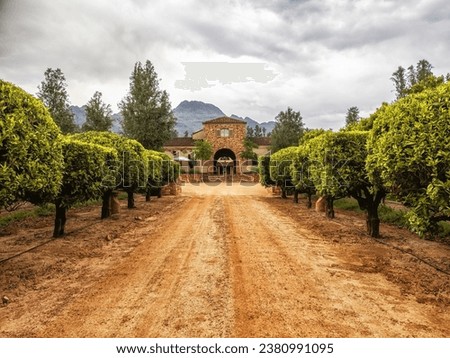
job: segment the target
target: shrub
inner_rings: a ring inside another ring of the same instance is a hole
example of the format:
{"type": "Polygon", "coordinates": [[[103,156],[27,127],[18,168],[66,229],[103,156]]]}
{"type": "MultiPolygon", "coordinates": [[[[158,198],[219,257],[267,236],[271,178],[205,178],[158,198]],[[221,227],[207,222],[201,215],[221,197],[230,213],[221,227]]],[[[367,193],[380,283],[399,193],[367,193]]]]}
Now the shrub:
{"type": "Polygon", "coordinates": [[[299,147],[288,147],[282,149],[271,155],[270,160],[270,164],[269,168],[271,180],[277,184],[281,189],[281,194],[283,198],[286,198],[288,191],[293,188],[291,177],[291,165],[297,149],[299,147]]]}
{"type": "Polygon", "coordinates": [[[116,168],[108,165],[117,160],[117,153],[115,149],[109,148],[94,144],[82,142],[69,137],[62,137],[61,139],[64,158],[64,166],[62,182],[60,189],[55,201],[56,212],[54,232],[53,237],[63,236],[66,219],[66,213],[69,207],[77,203],[84,202],[101,198],[105,192],[108,192],[115,187],[115,181],[110,179],[115,177],[116,173],[116,168]]]}
{"type": "Polygon", "coordinates": [[[411,94],[390,105],[383,106],[377,113],[369,139],[368,146],[369,154],[367,164],[367,170],[372,179],[380,177],[392,193],[411,209],[408,214],[408,219],[411,229],[422,236],[436,232],[438,228],[437,222],[450,219],[450,143],[449,127],[450,119],[450,82],[435,88],[429,89],[417,94],[411,94]]]}
{"type": "Polygon", "coordinates": [[[13,84],[0,80],[0,206],[9,205],[19,200],[29,201],[36,204],[51,201],[58,192],[62,176],[63,158],[61,147],[58,137],[60,133],[59,129],[50,116],[49,112],[40,101],[13,84]]]}
{"type": "MultiPolygon", "coordinates": [[[[100,132],[90,131],[88,132],[75,134],[70,137],[84,142],[98,144],[107,147],[115,149],[118,155],[118,161],[116,165],[117,170],[116,187],[123,189],[128,193],[128,208],[134,208],[134,193],[138,188],[141,189],[147,187],[148,177],[148,164],[146,160],[145,150],[143,146],[135,140],[127,138],[117,134],[109,132],[100,132]]],[[[110,199],[111,192],[105,193],[103,211],[102,217],[108,217],[109,213],[106,207],[107,203],[110,199]]]]}

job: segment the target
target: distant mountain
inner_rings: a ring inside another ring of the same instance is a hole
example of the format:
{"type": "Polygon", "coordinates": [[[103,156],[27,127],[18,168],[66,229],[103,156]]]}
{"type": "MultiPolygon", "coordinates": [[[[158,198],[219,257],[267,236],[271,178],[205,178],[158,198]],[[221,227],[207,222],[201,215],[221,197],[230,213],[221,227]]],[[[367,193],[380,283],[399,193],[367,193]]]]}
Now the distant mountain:
{"type": "Polygon", "coordinates": [[[122,133],[122,125],[121,125],[123,118],[121,114],[120,113],[116,113],[112,115],[113,122],[112,125],[112,132],[117,133],[122,133]]]}
{"type": "Polygon", "coordinates": [[[212,104],[199,101],[188,101],[184,100],[172,111],[177,119],[177,123],[175,128],[177,131],[179,136],[183,136],[186,130],[191,134],[196,131],[202,129],[202,122],[214,118],[220,117],[225,115],[219,108],[212,104]]]}
{"type": "Polygon", "coordinates": [[[247,117],[243,118],[237,115],[233,114],[229,117],[241,120],[247,122],[247,125],[254,128],[257,125],[259,125],[259,123],[251,118],[249,117],[247,117]]]}
{"type": "Polygon", "coordinates": [[[245,121],[249,127],[253,128],[257,125],[262,128],[265,128],[267,133],[271,132],[275,126],[276,122],[274,121],[272,121],[260,123],[256,121],[249,117],[242,118],[234,114],[233,113],[230,117],[237,119],[239,119],[245,121]]]}
{"type": "MultiPolygon", "coordinates": [[[[203,127],[202,123],[207,120],[227,115],[219,108],[212,104],[199,101],[190,101],[184,100],[172,111],[177,119],[177,123],[175,127],[179,136],[183,136],[186,130],[192,135],[192,133],[199,130],[203,127]]],[[[230,117],[242,120],[248,123],[246,124],[253,128],[258,125],[262,128],[266,128],[266,132],[268,133],[272,131],[275,125],[275,121],[260,123],[249,117],[244,118],[233,114],[230,117]]],[[[86,106],[79,107],[79,106],[74,105],[69,107],[74,115],[75,122],[80,128],[86,120],[86,106]]],[[[122,117],[120,113],[112,114],[113,122],[112,132],[121,133],[122,129],[121,125],[122,117]]]]}
{"type": "MultiPolygon", "coordinates": [[[[190,135],[194,132],[202,129],[202,123],[207,120],[227,115],[219,108],[212,104],[199,101],[188,101],[184,100],[173,111],[175,116],[177,119],[177,124],[175,128],[177,131],[179,136],[183,136],[186,130],[188,131],[190,135]]],[[[243,118],[233,114],[229,117],[246,121],[247,125],[254,128],[257,125],[266,128],[267,133],[272,131],[276,123],[272,121],[271,122],[259,123],[251,118],[247,117],[243,118]]]]}
{"type": "MultiPolygon", "coordinates": [[[[71,105],[70,109],[74,115],[74,119],[77,126],[81,128],[81,126],[85,123],[86,119],[86,106],[78,107],[80,106],[71,105]]],[[[122,128],[120,123],[122,119],[121,113],[117,113],[112,115],[113,123],[112,128],[112,132],[119,133],[121,132],[122,128]]]]}
{"type": "Polygon", "coordinates": [[[74,115],[75,124],[80,127],[82,126],[82,125],[86,120],[86,111],[85,113],[86,106],[78,107],[80,106],[70,106],[70,109],[74,115]]]}

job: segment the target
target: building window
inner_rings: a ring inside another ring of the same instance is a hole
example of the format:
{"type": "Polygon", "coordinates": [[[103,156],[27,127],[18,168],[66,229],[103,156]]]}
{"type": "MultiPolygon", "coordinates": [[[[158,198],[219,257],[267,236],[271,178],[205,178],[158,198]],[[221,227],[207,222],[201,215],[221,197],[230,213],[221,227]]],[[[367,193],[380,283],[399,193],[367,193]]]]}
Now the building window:
{"type": "Polygon", "coordinates": [[[221,129],[220,132],[220,137],[229,137],[230,135],[230,130],[228,129],[221,129]]]}

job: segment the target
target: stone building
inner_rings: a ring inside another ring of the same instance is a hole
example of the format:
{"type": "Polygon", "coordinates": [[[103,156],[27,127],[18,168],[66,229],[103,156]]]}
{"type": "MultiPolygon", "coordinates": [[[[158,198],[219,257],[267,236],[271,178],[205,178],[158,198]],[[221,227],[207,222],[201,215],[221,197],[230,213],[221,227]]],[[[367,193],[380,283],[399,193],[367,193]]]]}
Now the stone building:
{"type": "MultiPolygon", "coordinates": [[[[252,164],[240,157],[240,153],[244,151],[244,140],[246,136],[246,122],[238,119],[227,117],[220,117],[203,122],[203,128],[193,133],[192,137],[186,138],[175,138],[167,142],[164,146],[165,152],[173,156],[175,160],[179,160],[184,168],[188,166],[188,160],[193,159],[192,151],[195,145],[195,141],[202,140],[206,140],[213,145],[213,154],[209,161],[204,162],[203,171],[205,172],[221,174],[225,172],[230,173],[239,173],[247,170],[252,164]]],[[[258,156],[266,154],[269,150],[270,142],[270,137],[260,137],[252,139],[258,146],[254,151],[258,156]]]]}

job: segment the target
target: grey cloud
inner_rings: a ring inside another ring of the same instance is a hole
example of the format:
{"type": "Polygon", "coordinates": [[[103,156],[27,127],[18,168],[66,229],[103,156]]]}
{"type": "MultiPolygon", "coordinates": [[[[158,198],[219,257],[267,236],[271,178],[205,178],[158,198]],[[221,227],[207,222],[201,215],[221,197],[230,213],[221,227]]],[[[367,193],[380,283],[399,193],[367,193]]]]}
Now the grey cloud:
{"type": "Polygon", "coordinates": [[[412,0],[407,2],[380,0],[295,0],[213,0],[208,2],[165,0],[154,1],[126,0],[112,2],[105,0],[56,1],[52,0],[0,0],[0,77],[36,91],[46,67],[60,67],[66,75],[73,103],[82,104],[85,99],[84,88],[97,88],[105,93],[115,88],[114,98],[120,98],[126,90],[130,73],[135,62],[148,59],[153,62],[161,79],[166,81],[172,99],[183,100],[187,92],[179,88],[198,88],[195,98],[221,106],[226,103],[231,112],[236,104],[241,111],[258,112],[260,120],[269,120],[281,110],[290,105],[301,111],[309,125],[330,113],[340,116],[350,105],[359,105],[361,112],[392,98],[390,76],[398,65],[406,66],[426,57],[440,73],[448,73],[450,26],[450,2],[446,0],[412,0]],[[180,62],[197,62],[218,61],[231,64],[251,62],[274,69],[278,75],[263,86],[257,81],[258,75],[235,77],[222,78],[219,71],[202,68],[203,74],[192,75],[188,65],[184,80],[180,62]],[[231,79],[233,86],[222,86],[231,79]]]}
{"type": "MultiPolygon", "coordinates": [[[[189,25],[185,37],[186,41],[192,45],[205,48],[208,52],[222,54],[236,58],[247,56],[260,59],[267,62],[278,63],[287,63],[293,61],[304,62],[308,61],[309,54],[303,57],[303,52],[298,49],[298,43],[294,43],[290,40],[292,30],[289,24],[282,23],[276,25],[257,20],[256,22],[240,23],[236,26],[228,24],[227,21],[219,21],[212,17],[198,15],[200,16],[192,18],[183,18],[182,21],[189,25]]],[[[275,13],[274,16],[279,17],[275,13]]]]}
{"type": "MultiPolygon", "coordinates": [[[[22,66],[32,63],[43,73],[46,67],[59,67],[64,70],[69,69],[79,80],[98,79],[102,81],[115,76],[119,73],[124,66],[128,65],[127,72],[131,71],[128,59],[138,57],[145,44],[144,36],[148,31],[139,31],[133,23],[128,25],[117,9],[83,5],[83,2],[66,2],[57,4],[47,1],[28,2],[27,6],[20,7],[16,18],[12,19],[9,25],[9,33],[3,35],[7,37],[5,50],[10,58],[15,56],[21,59],[15,64],[22,66]]],[[[17,2],[22,5],[27,2],[17,2]]]]}
{"type": "Polygon", "coordinates": [[[356,2],[344,2],[341,8],[334,8],[330,6],[331,1],[316,2],[310,1],[293,1],[267,2],[254,2],[256,8],[265,8],[280,20],[275,24],[265,23],[263,19],[257,19],[250,23],[240,23],[237,27],[229,25],[226,19],[219,21],[213,16],[205,16],[200,9],[199,14],[189,19],[181,19],[190,24],[187,36],[194,33],[200,44],[214,52],[234,57],[249,56],[260,58],[273,63],[289,63],[296,62],[311,68],[315,57],[320,54],[320,47],[331,50],[338,50],[355,49],[401,37],[411,26],[399,20],[391,14],[386,14],[382,12],[391,9],[389,4],[371,13],[361,9],[354,9],[356,2]]]}
{"type": "Polygon", "coordinates": [[[450,12],[450,3],[446,0],[439,0],[437,1],[427,1],[423,3],[423,7],[422,11],[424,20],[430,23],[436,23],[444,21],[448,21],[450,12]]]}

